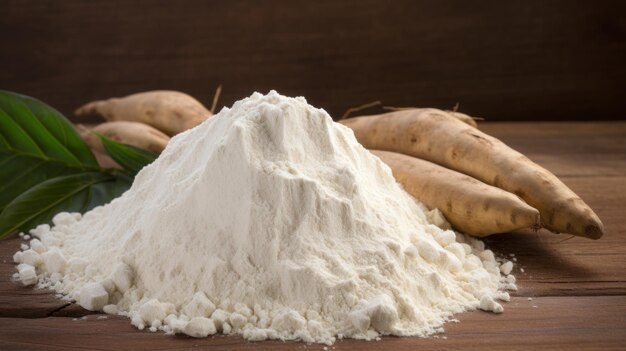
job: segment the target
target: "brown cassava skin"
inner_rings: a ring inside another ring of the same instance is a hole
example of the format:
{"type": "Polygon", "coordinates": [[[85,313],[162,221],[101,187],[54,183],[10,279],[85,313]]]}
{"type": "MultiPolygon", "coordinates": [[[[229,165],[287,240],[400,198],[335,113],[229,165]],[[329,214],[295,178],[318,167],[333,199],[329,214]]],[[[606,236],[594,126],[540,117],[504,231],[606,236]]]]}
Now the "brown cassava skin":
{"type": "Polygon", "coordinates": [[[468,115],[455,111],[445,111],[447,112],[454,117],[467,124],[475,128],[477,128],[477,121],[468,115]]]}
{"type": "Polygon", "coordinates": [[[390,167],[396,180],[402,185],[407,192],[430,208],[436,208],[440,210],[453,227],[459,231],[475,236],[482,237],[498,233],[503,233],[524,228],[538,229],[540,225],[540,218],[539,211],[532,207],[516,196],[504,190],[486,184],[466,175],[424,160],[398,153],[386,151],[369,150],[390,167]]]}
{"type": "Polygon", "coordinates": [[[110,121],[133,121],[148,124],[170,135],[174,135],[196,126],[204,121],[212,115],[199,101],[184,93],[175,91],[149,91],[130,95],[125,97],[91,102],[82,106],[75,111],[76,115],[81,117],[90,116],[98,116],[110,121]]]}
{"type": "Polygon", "coordinates": [[[462,122],[448,113],[435,109],[422,109],[392,112],[380,115],[359,117],[342,120],[341,123],[351,128],[359,142],[369,149],[377,149],[402,153],[430,161],[473,177],[486,183],[516,194],[531,206],[539,210],[543,226],[551,231],[598,239],[603,235],[603,224],[587,204],[553,174],[495,138],[488,135],[462,122]]]}
{"type": "MultiPolygon", "coordinates": [[[[468,115],[465,114],[457,111],[453,111],[447,110],[445,112],[449,113],[450,115],[471,126],[477,128],[477,124],[476,120],[468,115]]],[[[396,111],[404,111],[411,110],[418,111],[429,110],[425,108],[407,107],[393,107],[391,108],[387,108],[396,111]]]]}
{"type": "Polygon", "coordinates": [[[108,138],[118,142],[131,145],[157,153],[163,151],[170,139],[170,137],[151,126],[139,122],[119,121],[107,122],[98,125],[91,129],[85,127],[80,125],[78,126],[81,136],[91,148],[100,152],[106,153],[104,148],[100,139],[96,134],[96,132],[108,138]]]}

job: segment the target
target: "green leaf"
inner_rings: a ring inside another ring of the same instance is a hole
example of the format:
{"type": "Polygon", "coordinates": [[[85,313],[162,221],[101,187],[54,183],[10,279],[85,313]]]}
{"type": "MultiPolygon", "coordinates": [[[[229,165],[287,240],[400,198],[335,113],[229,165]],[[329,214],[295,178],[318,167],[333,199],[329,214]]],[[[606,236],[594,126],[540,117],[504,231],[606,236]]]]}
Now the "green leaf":
{"type": "Polygon", "coordinates": [[[70,122],[56,110],[38,100],[22,95],[0,90],[0,212],[4,210],[10,202],[23,192],[48,179],[59,176],[92,171],[101,171],[94,156],[89,148],[83,141],[70,122]]]}
{"type": "Polygon", "coordinates": [[[123,167],[124,171],[130,175],[135,176],[141,169],[154,161],[158,156],[158,155],[149,151],[135,147],[135,146],[120,143],[107,138],[100,134],[95,134],[100,138],[105,149],[109,156],[116,162],[123,167]]]}
{"type": "Polygon", "coordinates": [[[62,176],[49,179],[31,188],[14,199],[0,215],[0,237],[4,236],[17,230],[26,230],[34,227],[39,224],[49,222],[56,213],[63,212],[84,212],[94,207],[108,202],[120,195],[131,186],[127,178],[117,177],[107,173],[91,172],[85,172],[76,174],[62,176]]]}
{"type": "MultiPolygon", "coordinates": [[[[0,152],[0,212],[15,198],[32,187],[48,179],[62,175],[76,173],[77,170],[68,167],[62,163],[49,161],[25,154],[11,153],[0,152]]],[[[83,171],[79,168],[78,171],[83,171]]]]}
{"type": "Polygon", "coordinates": [[[119,196],[131,186],[132,178],[113,170],[104,170],[100,168],[93,154],[69,121],[58,111],[38,100],[27,96],[0,90],[0,237],[17,230],[26,230],[42,223],[48,223],[56,213],[65,211],[76,212],[85,212],[96,206],[107,203],[119,196]]]}
{"type": "Polygon", "coordinates": [[[70,122],[58,111],[38,100],[27,96],[0,90],[0,123],[4,126],[0,127],[0,132],[15,150],[42,156],[50,159],[64,162],[71,166],[78,167],[88,166],[97,168],[98,164],[92,152],[76,131],[70,122]]]}
{"type": "Polygon", "coordinates": [[[9,148],[10,146],[7,140],[0,134],[0,148],[1,150],[5,150],[9,148]]]}
{"type": "Polygon", "coordinates": [[[0,107],[0,134],[6,142],[2,144],[8,149],[10,149],[42,158],[46,158],[46,156],[38,145],[30,135],[9,115],[0,107]]]}

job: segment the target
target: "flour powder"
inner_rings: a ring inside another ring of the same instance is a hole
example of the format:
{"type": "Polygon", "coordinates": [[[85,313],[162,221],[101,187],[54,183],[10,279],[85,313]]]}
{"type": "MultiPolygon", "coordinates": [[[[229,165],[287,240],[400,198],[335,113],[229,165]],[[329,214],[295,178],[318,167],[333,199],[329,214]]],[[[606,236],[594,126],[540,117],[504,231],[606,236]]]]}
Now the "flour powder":
{"type": "MultiPolygon", "coordinates": [[[[496,301],[510,299],[505,290],[514,288],[514,277],[503,275],[493,253],[479,241],[443,228],[448,226],[439,211],[429,211],[401,189],[387,166],[357,143],[350,129],[334,122],[325,111],[309,106],[304,98],[286,98],[273,91],[265,96],[257,93],[234,104],[197,127],[174,137],[157,160],[138,174],[130,190],[110,203],[84,214],[59,213],[53,220],[54,226],[41,225],[29,232],[36,238],[13,258],[19,263],[16,277],[24,283],[52,289],[88,309],[127,316],[137,328],[203,337],[217,333],[238,334],[249,340],[280,339],[331,344],[338,338],[374,339],[381,335],[426,336],[442,331],[442,325],[456,313],[479,308],[501,313],[503,307],[496,301]]],[[[502,271],[510,272],[508,264],[502,271]]]]}

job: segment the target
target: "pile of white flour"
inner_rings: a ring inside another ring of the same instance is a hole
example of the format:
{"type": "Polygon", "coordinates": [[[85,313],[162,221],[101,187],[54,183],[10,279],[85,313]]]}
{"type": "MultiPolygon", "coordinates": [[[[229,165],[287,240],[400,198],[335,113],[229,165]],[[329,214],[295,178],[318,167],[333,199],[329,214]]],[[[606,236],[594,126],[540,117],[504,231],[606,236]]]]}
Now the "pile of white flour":
{"type": "Polygon", "coordinates": [[[478,308],[501,313],[503,307],[495,301],[510,299],[505,289],[514,288],[514,277],[510,275],[510,263],[501,265],[481,242],[439,227],[447,225],[438,211],[429,211],[405,192],[392,176],[390,169],[358,143],[349,129],[334,122],[325,111],[309,106],[304,98],[287,98],[272,91],[266,96],[257,93],[233,105],[197,127],[173,138],[161,156],[138,174],[131,189],[115,201],[84,214],[59,213],[54,219],[54,226],[41,225],[30,232],[35,238],[13,257],[19,265],[16,277],[25,283],[53,289],[88,309],[128,316],[136,327],[201,337],[217,333],[238,334],[249,340],[279,339],[332,344],[337,338],[375,339],[381,335],[408,335],[425,336],[442,331],[443,323],[453,318],[453,314],[478,308]]]}

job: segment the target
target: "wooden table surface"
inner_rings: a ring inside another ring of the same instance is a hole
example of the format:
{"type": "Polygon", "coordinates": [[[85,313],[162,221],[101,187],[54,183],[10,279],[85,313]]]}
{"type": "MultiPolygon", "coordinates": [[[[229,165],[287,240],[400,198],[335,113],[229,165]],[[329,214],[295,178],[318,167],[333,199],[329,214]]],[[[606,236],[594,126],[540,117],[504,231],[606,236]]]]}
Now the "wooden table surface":
{"type": "MultiPolygon", "coordinates": [[[[453,350],[506,349],[607,350],[626,349],[626,163],[626,122],[605,123],[482,123],[480,128],[504,141],[555,173],[593,208],[605,223],[606,235],[597,241],[552,234],[543,230],[539,232],[523,231],[487,238],[487,246],[502,255],[515,254],[517,262],[514,272],[518,280],[519,289],[510,302],[504,304],[505,312],[499,315],[478,311],[458,315],[459,323],[445,325],[445,333],[436,338],[385,337],[380,341],[339,341],[328,350],[358,349],[421,350],[440,349],[453,350]]],[[[77,306],[57,300],[50,292],[21,286],[10,279],[15,269],[11,257],[20,245],[19,237],[13,236],[0,241],[0,350],[66,350],[70,349],[137,350],[237,349],[242,350],[275,349],[286,350],[307,349],[322,350],[324,345],[307,345],[300,343],[275,341],[251,343],[234,336],[220,336],[198,339],[136,330],[126,318],[90,313],[77,306]]]]}

